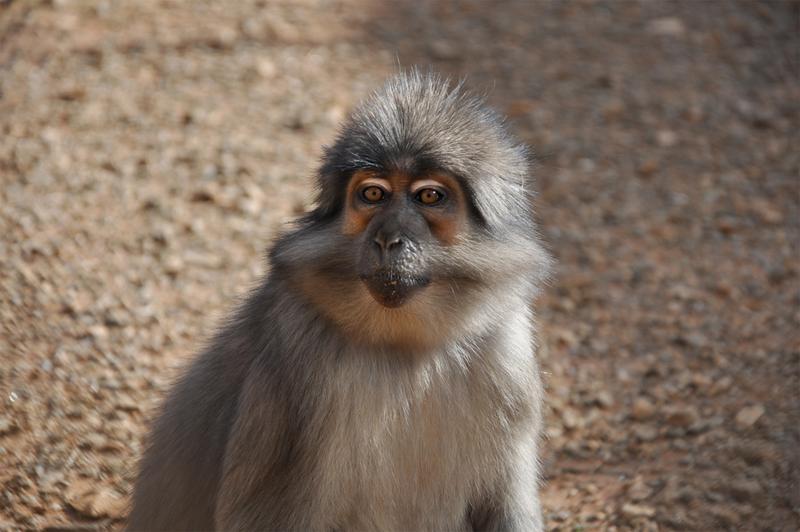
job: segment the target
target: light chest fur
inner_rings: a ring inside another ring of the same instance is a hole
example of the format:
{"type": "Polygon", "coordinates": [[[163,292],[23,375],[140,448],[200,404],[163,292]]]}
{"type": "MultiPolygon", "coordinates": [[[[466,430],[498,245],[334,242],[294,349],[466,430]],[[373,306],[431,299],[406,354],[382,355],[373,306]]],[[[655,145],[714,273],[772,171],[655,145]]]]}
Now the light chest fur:
{"type": "Polygon", "coordinates": [[[540,392],[532,336],[519,331],[530,331],[528,312],[518,312],[502,330],[472,344],[454,344],[414,363],[388,360],[375,353],[349,353],[336,365],[321,398],[324,406],[313,423],[321,440],[315,483],[327,499],[323,505],[336,519],[339,528],[350,530],[461,530],[466,524],[467,505],[479,493],[493,488],[504,468],[500,465],[516,460],[506,454],[519,447],[513,440],[530,437],[539,422],[538,404],[540,392]]]}

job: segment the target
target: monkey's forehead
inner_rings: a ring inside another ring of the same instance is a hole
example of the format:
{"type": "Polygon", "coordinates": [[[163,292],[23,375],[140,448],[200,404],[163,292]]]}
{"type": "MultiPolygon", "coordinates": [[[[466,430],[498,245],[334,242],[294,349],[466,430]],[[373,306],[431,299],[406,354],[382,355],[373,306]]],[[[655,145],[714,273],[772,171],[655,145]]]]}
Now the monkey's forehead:
{"type": "Polygon", "coordinates": [[[355,163],[369,163],[379,166],[391,166],[411,170],[410,166],[434,166],[458,173],[466,173],[483,163],[497,162],[501,159],[516,159],[515,142],[508,133],[501,119],[478,98],[469,94],[460,86],[453,87],[445,80],[433,75],[423,75],[414,72],[392,78],[354,111],[346,124],[341,139],[348,143],[355,163]]]}

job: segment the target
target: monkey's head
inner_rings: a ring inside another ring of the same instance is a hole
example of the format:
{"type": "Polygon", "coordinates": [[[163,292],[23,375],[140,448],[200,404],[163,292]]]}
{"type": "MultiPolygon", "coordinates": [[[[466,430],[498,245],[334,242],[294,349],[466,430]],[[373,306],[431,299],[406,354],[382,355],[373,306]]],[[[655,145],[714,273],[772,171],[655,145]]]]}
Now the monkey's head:
{"type": "Polygon", "coordinates": [[[548,259],[540,247],[530,208],[530,172],[525,150],[509,135],[500,118],[476,98],[434,76],[413,72],[395,77],[354,111],[333,145],[327,149],[318,176],[318,201],[315,209],[302,219],[297,230],[282,237],[271,254],[276,273],[287,278],[348,336],[373,345],[413,349],[432,348],[466,332],[477,334],[501,317],[509,305],[527,305],[540,279],[546,274],[548,259]]]}

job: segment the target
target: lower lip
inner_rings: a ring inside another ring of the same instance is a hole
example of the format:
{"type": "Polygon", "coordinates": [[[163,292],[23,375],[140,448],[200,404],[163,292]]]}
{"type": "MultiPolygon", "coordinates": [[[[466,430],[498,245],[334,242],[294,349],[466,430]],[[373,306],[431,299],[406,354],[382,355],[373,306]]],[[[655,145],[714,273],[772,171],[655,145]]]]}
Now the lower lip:
{"type": "Polygon", "coordinates": [[[395,285],[400,284],[396,281],[385,283],[382,286],[376,287],[365,278],[364,282],[373,299],[384,307],[391,308],[397,308],[403,305],[407,302],[421,289],[429,283],[417,284],[410,286],[399,287],[395,290],[395,285]]]}

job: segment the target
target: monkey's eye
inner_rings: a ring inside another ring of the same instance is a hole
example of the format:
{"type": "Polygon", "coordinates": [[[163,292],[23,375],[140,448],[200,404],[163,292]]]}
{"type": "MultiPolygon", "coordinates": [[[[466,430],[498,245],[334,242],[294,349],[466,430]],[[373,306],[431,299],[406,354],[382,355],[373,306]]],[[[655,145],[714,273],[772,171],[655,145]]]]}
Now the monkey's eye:
{"type": "Polygon", "coordinates": [[[445,197],[444,193],[436,189],[432,188],[423,188],[416,193],[415,198],[417,201],[427,206],[435,205],[443,201],[445,197]]]}
{"type": "Polygon", "coordinates": [[[374,185],[370,185],[363,188],[360,192],[360,196],[362,200],[368,203],[378,203],[385,199],[386,193],[384,189],[378,186],[374,185]]]}

